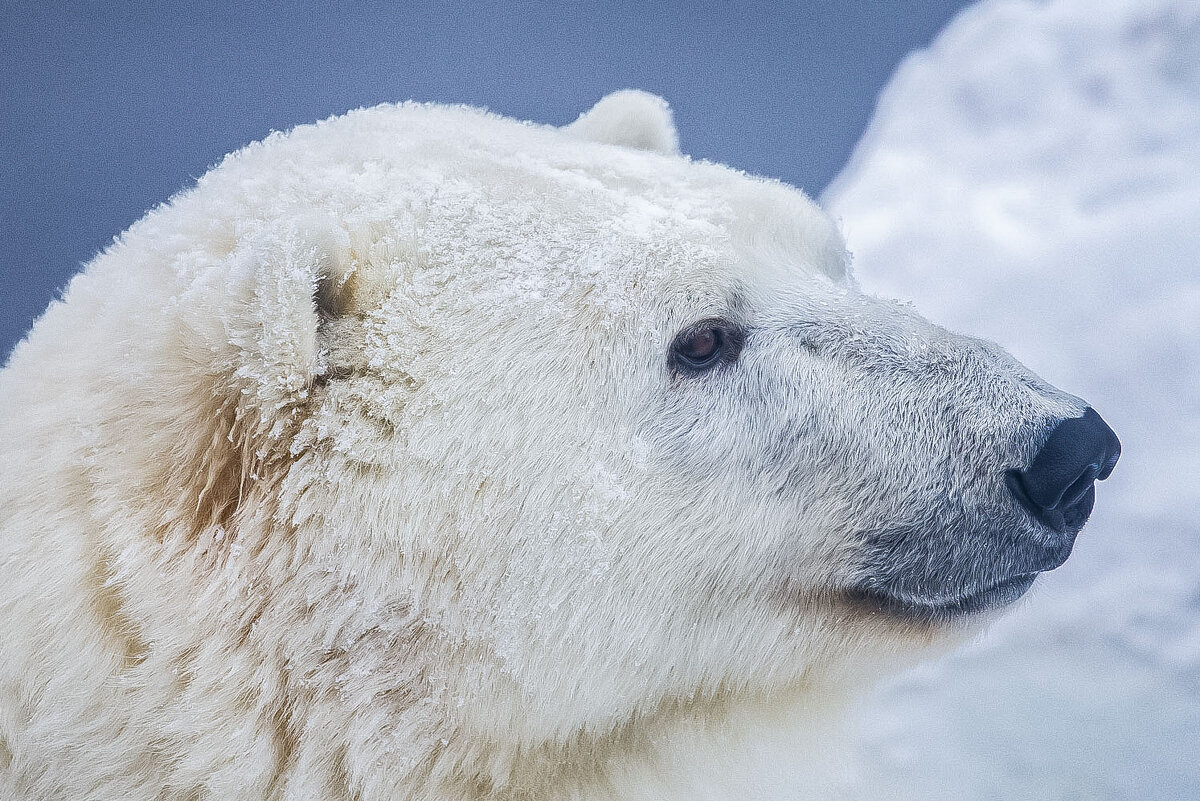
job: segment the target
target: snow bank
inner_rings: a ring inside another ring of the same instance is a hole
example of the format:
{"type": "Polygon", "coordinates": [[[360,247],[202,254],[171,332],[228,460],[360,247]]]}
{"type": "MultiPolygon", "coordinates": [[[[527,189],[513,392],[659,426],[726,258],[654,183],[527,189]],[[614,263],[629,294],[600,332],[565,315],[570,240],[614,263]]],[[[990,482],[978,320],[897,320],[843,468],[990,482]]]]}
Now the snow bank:
{"type": "Polygon", "coordinates": [[[1200,797],[1200,112],[1200,7],[1190,0],[1065,0],[1049,3],[990,0],[961,13],[929,50],[910,56],[882,95],[875,119],[847,169],[825,193],[824,204],[843,221],[861,283],[869,290],[912,300],[925,314],[949,327],[998,340],[1048,380],[1091,401],[1122,437],[1126,453],[1114,477],[1099,487],[1097,509],[1067,566],[1040,580],[1030,599],[974,646],[883,687],[861,714],[862,795],[895,799],[1190,799],[1200,797]]]}

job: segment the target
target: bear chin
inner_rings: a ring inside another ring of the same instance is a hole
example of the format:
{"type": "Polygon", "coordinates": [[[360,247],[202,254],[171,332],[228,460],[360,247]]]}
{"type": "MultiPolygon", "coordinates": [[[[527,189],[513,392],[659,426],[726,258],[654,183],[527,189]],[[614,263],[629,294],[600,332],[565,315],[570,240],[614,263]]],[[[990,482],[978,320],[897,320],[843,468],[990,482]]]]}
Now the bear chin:
{"type": "Polygon", "coordinates": [[[1016,602],[1033,586],[1039,573],[1026,573],[959,595],[943,598],[933,598],[891,593],[885,590],[869,588],[853,588],[847,591],[846,595],[850,603],[872,612],[883,613],[914,622],[933,625],[957,623],[969,618],[985,613],[998,611],[1016,602]]]}

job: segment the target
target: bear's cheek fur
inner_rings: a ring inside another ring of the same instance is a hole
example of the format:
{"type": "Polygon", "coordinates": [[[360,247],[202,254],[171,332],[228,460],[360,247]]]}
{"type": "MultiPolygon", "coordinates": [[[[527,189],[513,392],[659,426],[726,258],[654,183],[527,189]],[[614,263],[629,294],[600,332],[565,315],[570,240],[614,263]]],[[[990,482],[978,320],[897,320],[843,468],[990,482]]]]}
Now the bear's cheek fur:
{"type": "MultiPolygon", "coordinates": [[[[283,495],[298,507],[324,509],[321,520],[294,513],[312,527],[310,555],[354,601],[355,613],[414,610],[443,644],[475,661],[470,670],[490,676],[477,690],[491,695],[471,708],[530,726],[529,737],[543,737],[549,721],[516,702],[535,698],[554,710],[555,727],[626,719],[638,705],[701,692],[717,693],[728,676],[761,688],[798,681],[821,652],[835,645],[831,618],[799,604],[781,602],[780,556],[796,539],[798,516],[763,493],[761,477],[730,464],[705,471],[703,464],[720,446],[679,451],[679,416],[662,428],[646,423],[654,402],[668,392],[660,345],[623,343],[621,337],[554,328],[556,334],[529,333],[546,344],[542,356],[554,373],[503,355],[529,351],[519,332],[506,341],[457,338],[459,350],[438,352],[477,388],[471,392],[455,392],[453,372],[434,376],[431,365],[387,355],[383,345],[367,361],[378,366],[364,375],[330,380],[311,424],[308,460],[283,495]],[[384,397],[389,383],[377,371],[401,367],[410,378],[388,407],[366,402],[384,397]]],[[[827,585],[828,544],[805,540],[806,556],[791,563],[786,575],[809,587],[827,585]]]]}

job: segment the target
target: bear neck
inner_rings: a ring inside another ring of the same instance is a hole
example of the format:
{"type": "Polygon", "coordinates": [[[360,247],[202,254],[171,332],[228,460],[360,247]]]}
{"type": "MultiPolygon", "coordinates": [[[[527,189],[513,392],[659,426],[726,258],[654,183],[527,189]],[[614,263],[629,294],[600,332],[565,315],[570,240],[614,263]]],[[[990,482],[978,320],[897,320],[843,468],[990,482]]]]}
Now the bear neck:
{"type": "Polygon", "coordinates": [[[454,733],[429,745],[426,769],[415,783],[423,787],[414,797],[451,798],[466,801],[557,801],[651,801],[770,801],[786,799],[840,797],[851,780],[845,724],[851,692],[843,679],[817,678],[771,696],[741,695],[730,692],[666,701],[653,710],[642,711],[619,724],[599,730],[582,729],[571,736],[533,746],[517,747],[497,741],[482,749],[477,733],[456,741],[476,744],[470,754],[455,747],[454,733]]]}

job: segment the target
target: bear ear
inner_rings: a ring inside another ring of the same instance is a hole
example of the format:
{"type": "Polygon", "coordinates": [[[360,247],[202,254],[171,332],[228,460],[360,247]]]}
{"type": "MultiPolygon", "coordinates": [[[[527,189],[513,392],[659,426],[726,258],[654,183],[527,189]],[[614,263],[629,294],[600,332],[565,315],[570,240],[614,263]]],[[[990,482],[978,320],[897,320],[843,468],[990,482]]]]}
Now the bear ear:
{"type": "Polygon", "coordinates": [[[678,137],[670,107],[661,97],[639,90],[620,90],[607,95],[572,123],[562,129],[580,138],[600,143],[618,145],[670,155],[679,155],[678,137]]]}
{"type": "Polygon", "coordinates": [[[236,349],[237,378],[242,385],[243,399],[273,413],[304,401],[312,384],[326,376],[332,329],[352,302],[354,264],[349,235],[333,218],[314,212],[272,225],[262,225],[246,232],[229,258],[223,294],[229,300],[223,308],[224,340],[236,349]]]}

